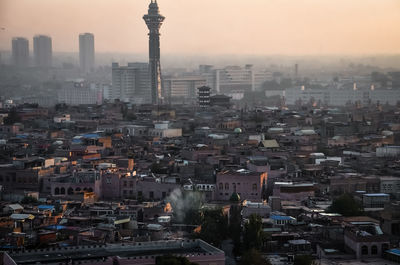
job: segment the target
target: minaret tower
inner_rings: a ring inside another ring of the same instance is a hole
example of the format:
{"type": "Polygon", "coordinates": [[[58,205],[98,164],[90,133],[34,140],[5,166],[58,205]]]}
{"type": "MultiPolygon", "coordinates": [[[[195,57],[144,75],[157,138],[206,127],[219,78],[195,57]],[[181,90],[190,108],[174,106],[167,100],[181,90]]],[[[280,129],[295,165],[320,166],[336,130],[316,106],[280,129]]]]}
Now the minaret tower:
{"type": "Polygon", "coordinates": [[[164,21],[165,17],[160,14],[157,2],[157,0],[151,0],[151,3],[149,4],[148,13],[143,16],[143,18],[149,30],[149,61],[151,84],[151,92],[152,104],[160,104],[162,99],[161,84],[161,77],[160,54],[160,35],[159,31],[163,21],[164,21]]]}

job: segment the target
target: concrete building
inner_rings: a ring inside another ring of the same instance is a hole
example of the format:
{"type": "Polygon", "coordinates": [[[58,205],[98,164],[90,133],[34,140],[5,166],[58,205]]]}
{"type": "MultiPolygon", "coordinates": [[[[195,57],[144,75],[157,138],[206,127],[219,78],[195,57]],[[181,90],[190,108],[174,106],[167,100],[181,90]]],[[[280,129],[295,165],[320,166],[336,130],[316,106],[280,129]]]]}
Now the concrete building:
{"type": "Polygon", "coordinates": [[[12,58],[14,65],[18,66],[19,67],[25,67],[29,66],[29,43],[28,39],[21,37],[17,37],[12,39],[12,58]]]}
{"type": "Polygon", "coordinates": [[[72,81],[68,81],[64,83],[62,89],[59,90],[57,96],[57,101],[60,103],[64,103],[68,105],[83,105],[102,104],[102,91],[95,90],[88,87],[83,80],[74,80],[72,81]]]}
{"type": "Polygon", "coordinates": [[[218,173],[216,179],[217,190],[216,191],[216,196],[215,196],[217,200],[230,200],[233,193],[237,193],[240,197],[240,199],[254,201],[254,202],[261,201],[263,197],[263,192],[267,179],[267,172],[261,173],[254,172],[244,169],[240,169],[238,170],[226,170],[218,173]]]}
{"type": "Polygon", "coordinates": [[[162,99],[161,76],[160,53],[160,35],[159,31],[163,21],[164,21],[165,17],[160,14],[158,5],[157,1],[151,0],[151,3],[149,4],[148,13],[143,16],[143,18],[149,30],[149,58],[150,72],[152,104],[159,104],[162,99]]]}
{"type": "Polygon", "coordinates": [[[210,100],[211,88],[206,86],[203,86],[198,88],[198,103],[201,109],[202,108],[206,108],[210,107],[210,100]]]}
{"type": "Polygon", "coordinates": [[[45,261],[48,264],[70,264],[70,262],[76,264],[80,263],[84,264],[101,265],[150,265],[155,264],[157,256],[161,256],[166,253],[179,256],[183,256],[189,259],[189,261],[200,265],[211,265],[209,264],[221,265],[225,265],[225,255],[223,251],[199,239],[194,240],[180,240],[154,241],[129,244],[114,244],[86,246],[45,249],[28,251],[23,250],[19,251],[11,251],[9,254],[13,259],[6,264],[40,264],[45,261]]]}
{"type": "Polygon", "coordinates": [[[363,194],[362,199],[362,203],[364,208],[384,208],[384,205],[390,201],[390,196],[389,194],[381,193],[371,193],[369,194],[363,194]]]}
{"type": "Polygon", "coordinates": [[[308,88],[303,86],[301,87],[296,87],[285,89],[285,103],[288,105],[294,105],[298,103],[305,104],[310,104],[319,103],[331,106],[344,106],[348,103],[358,103],[363,104],[376,103],[396,105],[400,97],[400,89],[383,89],[357,88],[355,84],[353,88],[343,88],[339,89],[335,87],[330,87],[315,89],[308,88]]]}
{"type": "Polygon", "coordinates": [[[145,63],[130,63],[126,66],[121,66],[117,63],[112,63],[112,87],[109,96],[111,100],[119,99],[124,102],[130,102],[134,104],[147,104],[151,102],[151,86],[150,79],[149,64],[145,63]]]}
{"type": "Polygon", "coordinates": [[[35,35],[33,39],[33,46],[34,58],[35,66],[40,67],[51,67],[52,65],[52,40],[49,36],[41,35],[35,35]]]}
{"type": "Polygon", "coordinates": [[[172,77],[164,78],[163,81],[164,98],[170,103],[182,103],[187,101],[190,102],[196,102],[197,93],[196,89],[206,85],[206,79],[201,76],[185,76],[183,77],[172,77]]]}
{"type": "Polygon", "coordinates": [[[79,35],[79,50],[80,66],[83,73],[87,73],[93,70],[94,69],[95,59],[94,34],[90,33],[83,33],[79,35]]]}

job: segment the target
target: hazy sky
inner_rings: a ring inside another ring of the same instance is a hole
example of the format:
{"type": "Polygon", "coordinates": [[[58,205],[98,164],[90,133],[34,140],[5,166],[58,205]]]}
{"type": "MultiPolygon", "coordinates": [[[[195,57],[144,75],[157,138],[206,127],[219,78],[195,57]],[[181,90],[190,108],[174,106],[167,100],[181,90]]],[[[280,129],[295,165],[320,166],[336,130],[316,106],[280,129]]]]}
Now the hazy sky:
{"type": "MultiPolygon", "coordinates": [[[[161,29],[161,45],[162,53],[215,54],[287,54],[291,55],[308,54],[341,54],[400,53],[400,0],[158,0],[160,11],[166,18],[161,29]]],[[[94,32],[96,51],[107,52],[140,53],[147,52],[147,29],[142,18],[147,11],[149,0],[0,0],[0,28],[6,28],[0,31],[0,50],[10,50],[12,36],[21,36],[29,38],[32,50],[32,37],[36,34],[46,34],[52,37],[54,51],[78,51],[78,34],[84,32],[94,32]]]]}

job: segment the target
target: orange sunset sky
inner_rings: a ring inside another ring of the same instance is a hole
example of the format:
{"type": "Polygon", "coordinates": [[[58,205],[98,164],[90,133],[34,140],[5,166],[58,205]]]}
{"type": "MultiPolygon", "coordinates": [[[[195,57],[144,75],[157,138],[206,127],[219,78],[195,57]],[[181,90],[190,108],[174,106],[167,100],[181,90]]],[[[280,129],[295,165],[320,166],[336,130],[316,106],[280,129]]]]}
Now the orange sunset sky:
{"type": "MultiPolygon", "coordinates": [[[[161,30],[161,49],[163,53],[200,54],[285,54],[291,55],[310,54],[389,54],[400,53],[400,0],[158,0],[160,11],[166,18],[161,30]]],[[[84,32],[94,32],[96,52],[145,53],[148,48],[147,29],[142,17],[146,12],[150,0],[0,0],[0,27],[5,29],[0,31],[0,50],[10,50],[12,37],[19,36],[28,38],[32,50],[32,37],[36,34],[45,34],[53,37],[53,51],[78,52],[78,34],[84,32]]]]}

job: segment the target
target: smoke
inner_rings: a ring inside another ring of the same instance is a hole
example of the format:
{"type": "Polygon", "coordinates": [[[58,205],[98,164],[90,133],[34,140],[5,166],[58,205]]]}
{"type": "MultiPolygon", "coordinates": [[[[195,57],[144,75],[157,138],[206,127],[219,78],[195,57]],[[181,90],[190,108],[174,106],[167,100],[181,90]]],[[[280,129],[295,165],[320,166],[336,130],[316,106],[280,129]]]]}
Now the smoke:
{"type": "Polygon", "coordinates": [[[195,191],[186,191],[182,192],[181,189],[174,189],[167,198],[166,201],[171,204],[174,215],[175,220],[180,223],[184,222],[188,216],[187,215],[191,214],[198,211],[202,207],[204,200],[204,196],[202,193],[195,191]]]}

